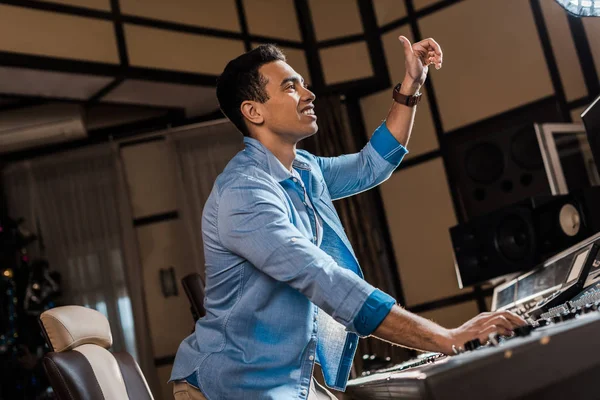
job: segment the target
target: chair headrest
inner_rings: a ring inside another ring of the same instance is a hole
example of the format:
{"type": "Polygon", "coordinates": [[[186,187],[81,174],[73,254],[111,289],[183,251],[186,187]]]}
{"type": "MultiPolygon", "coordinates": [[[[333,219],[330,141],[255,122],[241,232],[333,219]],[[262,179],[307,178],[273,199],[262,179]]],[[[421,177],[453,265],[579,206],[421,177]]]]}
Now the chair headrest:
{"type": "Polygon", "coordinates": [[[54,308],[44,312],[40,315],[40,319],[47,336],[55,352],[60,352],[70,350],[84,344],[95,344],[107,349],[112,345],[112,337],[108,320],[103,314],[93,309],[80,306],[63,306],[54,308]]]}

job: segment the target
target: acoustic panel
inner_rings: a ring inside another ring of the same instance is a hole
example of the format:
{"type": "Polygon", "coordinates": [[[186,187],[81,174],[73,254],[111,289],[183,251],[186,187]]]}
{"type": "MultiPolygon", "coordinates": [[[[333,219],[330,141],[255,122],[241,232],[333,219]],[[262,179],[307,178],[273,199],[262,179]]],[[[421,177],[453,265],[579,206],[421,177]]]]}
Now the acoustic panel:
{"type": "Polygon", "coordinates": [[[373,1],[373,5],[375,12],[378,25],[381,26],[399,19],[406,17],[406,8],[404,2],[399,1],[395,0],[377,0],[373,1]]]}
{"type": "Polygon", "coordinates": [[[553,94],[553,88],[529,2],[520,0],[489,0],[460,2],[420,19],[419,24],[423,37],[432,37],[440,43],[444,51],[444,69],[435,72],[434,85],[444,129],[449,131],[537,100],[553,94]]]}
{"type": "Polygon", "coordinates": [[[168,1],[160,0],[119,0],[121,11],[124,14],[137,16],[202,27],[220,29],[239,32],[240,28],[235,0],[223,0],[210,2],[194,0],[172,0],[168,1]]]}
{"type": "Polygon", "coordinates": [[[104,11],[111,11],[110,0],[37,0],[49,3],[54,3],[72,6],[94,9],[104,11]]]}
{"type": "Polygon", "coordinates": [[[578,59],[574,41],[568,23],[567,14],[564,9],[555,1],[541,1],[540,3],[550,38],[553,54],[555,58],[565,93],[567,101],[578,99],[587,95],[587,90],[581,68],[579,63],[573,61],[578,59]]]}
{"type": "Polygon", "coordinates": [[[294,0],[243,0],[249,32],[254,35],[258,35],[275,38],[294,40],[301,41],[301,36],[294,4],[294,0]]]}
{"type": "Polygon", "coordinates": [[[0,5],[0,51],[12,52],[43,56],[109,63],[118,63],[119,59],[113,23],[108,21],[57,13],[6,5],[0,5]]]}
{"type": "Polygon", "coordinates": [[[323,0],[309,0],[309,5],[312,17],[313,24],[317,41],[321,41],[346,36],[363,33],[363,28],[357,1],[323,0]]]}
{"type": "Polygon", "coordinates": [[[126,24],[124,28],[130,63],[133,66],[172,70],[188,72],[220,75],[228,61],[244,52],[244,46],[242,41],[172,31],[126,24]]]}
{"type": "Polygon", "coordinates": [[[380,188],[391,238],[407,306],[412,306],[466,292],[459,289],[454,267],[452,247],[448,228],[457,224],[447,183],[442,159],[435,159],[394,173],[380,188]]]}
{"type": "Polygon", "coordinates": [[[349,44],[325,48],[320,50],[320,55],[326,84],[332,84],[350,81],[365,78],[373,77],[373,71],[371,61],[366,42],[362,41],[349,44]]]}
{"type": "Polygon", "coordinates": [[[445,0],[413,0],[413,5],[414,3],[415,10],[420,10],[427,7],[440,3],[441,3],[445,0]]]}

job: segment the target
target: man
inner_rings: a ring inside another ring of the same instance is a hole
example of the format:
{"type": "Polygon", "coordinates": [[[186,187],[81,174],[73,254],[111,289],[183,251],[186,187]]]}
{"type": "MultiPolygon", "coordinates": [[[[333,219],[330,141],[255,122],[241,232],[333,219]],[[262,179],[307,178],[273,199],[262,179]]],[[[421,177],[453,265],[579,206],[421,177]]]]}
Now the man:
{"type": "Polygon", "coordinates": [[[426,78],[429,65],[442,66],[442,50],[432,38],[412,45],[406,37],[400,36],[406,60],[406,76],[393,95],[394,101],[386,119],[359,153],[333,158],[323,158],[295,148],[298,141],[317,133],[317,118],[312,110],[315,97],[277,48],[271,45],[261,46],[229,62],[218,81],[217,95],[222,111],[244,135],[245,149],[236,155],[217,179],[204,208],[202,226],[206,265],[206,316],[197,322],[195,332],[183,341],[176,356],[171,378],[176,399],[334,399],[333,395],[313,381],[312,372],[315,361],[321,365],[327,386],[340,390],[345,388],[359,337],[374,336],[406,347],[452,354],[453,348],[477,337],[485,342],[490,333],[507,333],[525,321],[510,313],[481,314],[456,329],[447,329],[400,308],[393,298],[364,281],[357,261],[331,201],[372,188],[387,179],[406,154],[420,89],[426,78]]]}

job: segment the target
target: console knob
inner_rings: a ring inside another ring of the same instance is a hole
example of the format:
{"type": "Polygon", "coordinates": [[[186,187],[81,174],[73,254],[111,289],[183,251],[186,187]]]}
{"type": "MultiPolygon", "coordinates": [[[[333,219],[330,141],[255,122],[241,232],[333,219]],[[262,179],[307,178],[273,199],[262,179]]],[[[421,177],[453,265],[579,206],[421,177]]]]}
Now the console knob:
{"type": "Polygon", "coordinates": [[[464,346],[465,350],[470,351],[474,350],[481,346],[481,343],[479,339],[478,338],[469,341],[464,344],[464,346]]]}
{"type": "Polygon", "coordinates": [[[532,332],[533,328],[533,326],[528,324],[526,325],[520,326],[514,329],[514,332],[517,337],[523,337],[527,336],[532,332]]]}

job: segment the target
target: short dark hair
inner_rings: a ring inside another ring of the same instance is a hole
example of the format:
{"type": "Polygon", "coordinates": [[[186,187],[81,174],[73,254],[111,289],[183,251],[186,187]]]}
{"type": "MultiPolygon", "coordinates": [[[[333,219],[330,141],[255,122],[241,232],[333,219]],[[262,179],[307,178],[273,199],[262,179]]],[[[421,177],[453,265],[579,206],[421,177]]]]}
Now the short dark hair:
{"type": "Polygon", "coordinates": [[[263,103],[269,99],[266,89],[267,80],[259,72],[259,68],[266,63],[277,61],[286,61],[285,56],[279,48],[271,44],[261,45],[254,49],[239,56],[228,63],[217,81],[216,93],[220,108],[225,115],[245,136],[249,136],[249,131],[240,109],[242,102],[247,100],[256,101],[263,103]]]}

